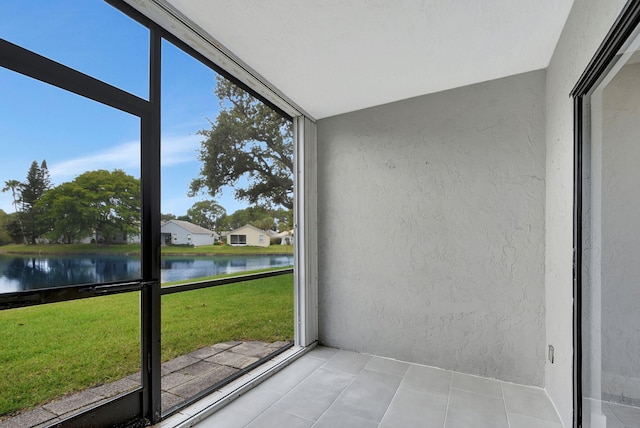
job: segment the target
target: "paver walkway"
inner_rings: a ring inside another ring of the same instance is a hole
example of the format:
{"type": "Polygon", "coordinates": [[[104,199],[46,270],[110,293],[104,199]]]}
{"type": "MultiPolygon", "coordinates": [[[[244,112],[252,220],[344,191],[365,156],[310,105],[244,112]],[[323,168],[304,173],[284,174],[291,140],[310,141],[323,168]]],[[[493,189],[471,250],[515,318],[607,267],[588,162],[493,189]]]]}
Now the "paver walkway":
{"type": "MultiPolygon", "coordinates": [[[[161,368],[161,385],[162,393],[161,400],[163,412],[237,372],[288,344],[282,341],[271,343],[255,341],[230,341],[202,348],[164,363],[161,368]]],[[[120,380],[92,388],[55,400],[36,408],[11,417],[0,419],[0,428],[11,428],[46,427],[88,408],[98,405],[117,395],[134,389],[140,386],[140,374],[136,373],[120,380]]]]}

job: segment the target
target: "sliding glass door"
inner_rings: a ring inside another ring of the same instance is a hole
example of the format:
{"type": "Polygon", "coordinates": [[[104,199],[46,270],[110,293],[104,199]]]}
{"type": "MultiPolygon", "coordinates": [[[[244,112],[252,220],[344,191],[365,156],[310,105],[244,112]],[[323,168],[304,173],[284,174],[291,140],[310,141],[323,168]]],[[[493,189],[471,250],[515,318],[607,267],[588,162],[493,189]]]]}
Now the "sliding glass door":
{"type": "Polygon", "coordinates": [[[640,416],[640,295],[640,225],[638,218],[640,207],[640,41],[637,35],[638,12],[630,3],[574,92],[576,104],[576,312],[576,412],[575,425],[590,428],[637,426],[640,416]]]}

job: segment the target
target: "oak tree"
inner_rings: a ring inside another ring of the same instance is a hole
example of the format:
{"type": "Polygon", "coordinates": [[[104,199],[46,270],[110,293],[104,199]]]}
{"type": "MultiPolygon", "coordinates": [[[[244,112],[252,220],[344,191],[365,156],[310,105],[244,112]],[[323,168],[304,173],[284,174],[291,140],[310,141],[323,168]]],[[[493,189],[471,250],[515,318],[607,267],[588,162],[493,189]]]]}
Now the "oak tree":
{"type": "Polygon", "coordinates": [[[204,200],[195,203],[187,212],[187,215],[192,223],[213,231],[221,231],[223,228],[221,221],[226,215],[226,210],[213,200],[204,200]]]}
{"type": "Polygon", "coordinates": [[[200,176],[193,180],[190,187],[190,196],[206,190],[213,197],[219,195],[225,186],[235,186],[235,197],[252,205],[279,206],[291,209],[293,205],[293,134],[291,122],[279,113],[244,90],[226,79],[218,77],[215,92],[220,100],[220,110],[216,120],[211,123],[211,129],[199,131],[205,138],[201,143],[198,157],[202,162],[200,176]]]}
{"type": "Polygon", "coordinates": [[[49,235],[52,239],[63,238],[65,242],[71,242],[95,234],[97,239],[109,243],[114,236],[123,234],[127,236],[138,234],[140,230],[140,180],[117,169],[113,171],[102,170],[88,171],[75,178],[72,182],[64,183],[46,192],[36,206],[40,209],[42,221],[48,225],[49,235]]]}

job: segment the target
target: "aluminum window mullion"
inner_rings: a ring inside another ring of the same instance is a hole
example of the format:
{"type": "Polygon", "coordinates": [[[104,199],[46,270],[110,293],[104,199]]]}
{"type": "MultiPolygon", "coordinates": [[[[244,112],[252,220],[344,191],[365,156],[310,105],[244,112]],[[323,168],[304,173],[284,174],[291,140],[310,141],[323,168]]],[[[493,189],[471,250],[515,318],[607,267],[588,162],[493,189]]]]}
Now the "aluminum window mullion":
{"type": "Polygon", "coordinates": [[[288,268],[271,271],[237,276],[209,280],[193,282],[185,284],[161,287],[161,295],[173,294],[178,292],[182,292],[214,287],[218,286],[250,281],[293,273],[293,269],[288,268]]]}
{"type": "Polygon", "coordinates": [[[308,346],[318,340],[318,300],[317,296],[318,286],[317,240],[317,143],[316,124],[304,116],[300,116],[294,119],[294,142],[295,146],[294,163],[295,174],[294,179],[294,193],[295,197],[294,208],[294,289],[295,345],[300,346],[308,346]]]}
{"type": "Polygon", "coordinates": [[[161,301],[160,268],[161,263],[160,244],[161,235],[160,202],[160,135],[161,63],[161,30],[156,26],[150,26],[150,37],[149,101],[151,108],[149,113],[142,118],[141,137],[141,221],[142,225],[141,236],[141,267],[143,280],[152,281],[152,285],[143,290],[141,302],[141,361],[143,390],[142,413],[153,425],[161,420],[161,301]]]}
{"type": "Polygon", "coordinates": [[[121,281],[110,283],[88,284],[84,284],[62,287],[38,289],[0,294],[0,310],[13,309],[23,307],[67,301],[114,294],[117,294],[142,290],[147,284],[139,280],[137,281],[121,281]]]}
{"type": "Polygon", "coordinates": [[[4,40],[0,38],[0,66],[54,86],[139,117],[150,111],[149,102],[130,93],[47,58],[4,40]]]}

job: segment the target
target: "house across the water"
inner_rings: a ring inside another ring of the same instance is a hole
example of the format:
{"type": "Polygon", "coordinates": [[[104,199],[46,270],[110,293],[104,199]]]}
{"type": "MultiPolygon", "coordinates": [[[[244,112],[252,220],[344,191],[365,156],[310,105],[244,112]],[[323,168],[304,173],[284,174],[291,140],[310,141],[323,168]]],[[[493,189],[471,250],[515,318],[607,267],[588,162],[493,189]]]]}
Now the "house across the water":
{"type": "Polygon", "coordinates": [[[179,220],[170,220],[163,223],[161,227],[162,245],[186,245],[199,246],[212,245],[219,239],[219,235],[215,232],[187,221],[179,220]]]}
{"type": "Polygon", "coordinates": [[[271,236],[265,231],[248,224],[229,232],[226,234],[227,244],[235,246],[251,246],[268,247],[270,244],[270,240],[271,236]]]}

